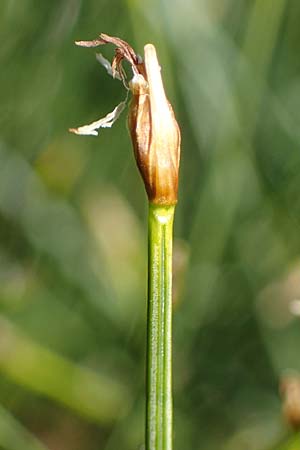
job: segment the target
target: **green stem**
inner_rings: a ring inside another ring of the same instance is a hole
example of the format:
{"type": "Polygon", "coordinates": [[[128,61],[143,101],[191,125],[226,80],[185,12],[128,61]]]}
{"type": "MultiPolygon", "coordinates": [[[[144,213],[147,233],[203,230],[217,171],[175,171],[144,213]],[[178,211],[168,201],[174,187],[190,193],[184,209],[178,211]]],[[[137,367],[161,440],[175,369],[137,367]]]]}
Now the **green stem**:
{"type": "Polygon", "coordinates": [[[146,395],[146,450],[172,450],[172,444],[172,238],[173,230],[174,206],[160,206],[149,204],[148,279],[148,318],[147,341],[147,372],[146,395]]]}

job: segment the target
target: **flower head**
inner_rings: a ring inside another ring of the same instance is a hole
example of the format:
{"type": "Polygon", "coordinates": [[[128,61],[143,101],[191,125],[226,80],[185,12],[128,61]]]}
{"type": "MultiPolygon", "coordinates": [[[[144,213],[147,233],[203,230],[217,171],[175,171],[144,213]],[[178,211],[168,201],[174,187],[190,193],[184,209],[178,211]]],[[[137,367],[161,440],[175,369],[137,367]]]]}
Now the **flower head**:
{"type": "MultiPolygon", "coordinates": [[[[128,125],[132,140],[136,161],[145,185],[148,196],[150,202],[162,205],[171,205],[177,203],[178,176],[180,153],[180,132],[172,108],[165,95],[160,69],[155,48],[152,44],[147,44],[144,48],[144,61],[135,52],[129,44],[118,38],[109,36],[102,33],[98,39],[91,41],[79,41],[75,44],[86,47],[95,47],[109,43],[116,45],[115,55],[111,65],[100,53],[96,57],[112,76],[123,81],[124,86],[132,92],[132,100],[129,108],[128,125]],[[134,76],[129,83],[122,65],[123,60],[128,60],[134,76]]],[[[104,118],[85,126],[69,130],[77,134],[98,134],[97,130],[101,127],[111,127],[125,107],[126,99],[104,118]]]]}

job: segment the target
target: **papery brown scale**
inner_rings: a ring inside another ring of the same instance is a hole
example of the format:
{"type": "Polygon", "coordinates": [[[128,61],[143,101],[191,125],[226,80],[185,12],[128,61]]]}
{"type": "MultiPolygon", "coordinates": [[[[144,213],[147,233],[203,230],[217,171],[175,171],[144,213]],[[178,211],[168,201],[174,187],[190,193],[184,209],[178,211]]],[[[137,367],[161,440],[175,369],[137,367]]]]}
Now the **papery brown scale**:
{"type": "Polygon", "coordinates": [[[130,86],[133,93],[133,99],[129,111],[129,128],[131,135],[137,164],[141,173],[150,202],[162,205],[174,205],[177,201],[179,160],[180,152],[180,132],[172,108],[165,95],[155,49],[153,45],[147,44],[145,48],[145,69],[146,79],[140,74],[131,81],[130,86]]]}
{"type": "Polygon", "coordinates": [[[148,182],[150,174],[149,173],[149,153],[151,138],[151,129],[150,106],[149,96],[146,90],[144,92],[141,87],[136,90],[133,89],[133,97],[130,105],[128,119],[128,126],[131,136],[136,162],[143,179],[149,199],[152,194],[150,186],[148,182]]]}

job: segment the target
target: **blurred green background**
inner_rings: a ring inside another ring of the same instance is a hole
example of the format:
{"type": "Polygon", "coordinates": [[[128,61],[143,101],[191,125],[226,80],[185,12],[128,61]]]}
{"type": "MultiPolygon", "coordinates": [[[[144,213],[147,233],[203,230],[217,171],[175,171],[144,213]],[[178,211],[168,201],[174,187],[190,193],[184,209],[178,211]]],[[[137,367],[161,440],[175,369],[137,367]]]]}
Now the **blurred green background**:
{"type": "MultiPolygon", "coordinates": [[[[227,450],[300,449],[300,443],[287,422],[300,423],[300,300],[300,57],[300,0],[60,0],[2,0],[0,19],[0,321],[0,450],[130,450],[142,448],[144,419],[144,361],[146,298],[147,208],[143,187],[137,172],[123,114],[112,130],[102,130],[98,138],[71,136],[67,128],[91,122],[110,112],[125,96],[121,83],[108,77],[95,58],[95,50],[76,48],[73,40],[95,38],[101,31],[125,39],[142,55],[145,42],[156,44],[167,92],[182,128],[182,154],[180,192],[175,224],[174,351],[175,450],[227,450]]],[[[108,59],[113,55],[113,47],[100,49],[108,59]]]]}

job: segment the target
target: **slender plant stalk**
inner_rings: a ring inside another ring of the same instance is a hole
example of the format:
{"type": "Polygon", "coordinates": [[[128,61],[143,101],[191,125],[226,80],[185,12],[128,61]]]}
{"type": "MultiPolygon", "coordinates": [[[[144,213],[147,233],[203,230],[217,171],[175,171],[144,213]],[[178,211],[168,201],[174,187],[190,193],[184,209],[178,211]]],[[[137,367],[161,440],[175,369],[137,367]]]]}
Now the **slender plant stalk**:
{"type": "MultiPolygon", "coordinates": [[[[145,185],[149,203],[149,248],[148,301],[147,353],[146,408],[146,450],[172,450],[172,240],[174,212],[177,201],[179,163],[180,163],[180,131],[171,105],[166,97],[161,75],[161,68],[158,61],[155,47],[151,43],[144,46],[144,61],[128,43],[121,39],[101,33],[100,37],[91,41],[76,41],[77,46],[94,47],[110,43],[117,47],[112,64],[103,58],[104,64],[109,73],[123,81],[130,88],[132,95],[128,117],[128,124],[137,165],[145,185]],[[127,84],[125,72],[122,67],[123,59],[130,63],[134,77],[127,84]]],[[[125,102],[121,102],[113,111],[103,118],[88,125],[69,130],[77,134],[85,134],[98,135],[98,128],[111,126],[124,108],[125,102]]]]}
{"type": "Polygon", "coordinates": [[[174,206],[164,206],[154,205],[149,203],[149,230],[148,253],[148,316],[147,339],[147,372],[146,395],[146,450],[172,450],[172,444],[172,238],[173,230],[174,206]]]}

